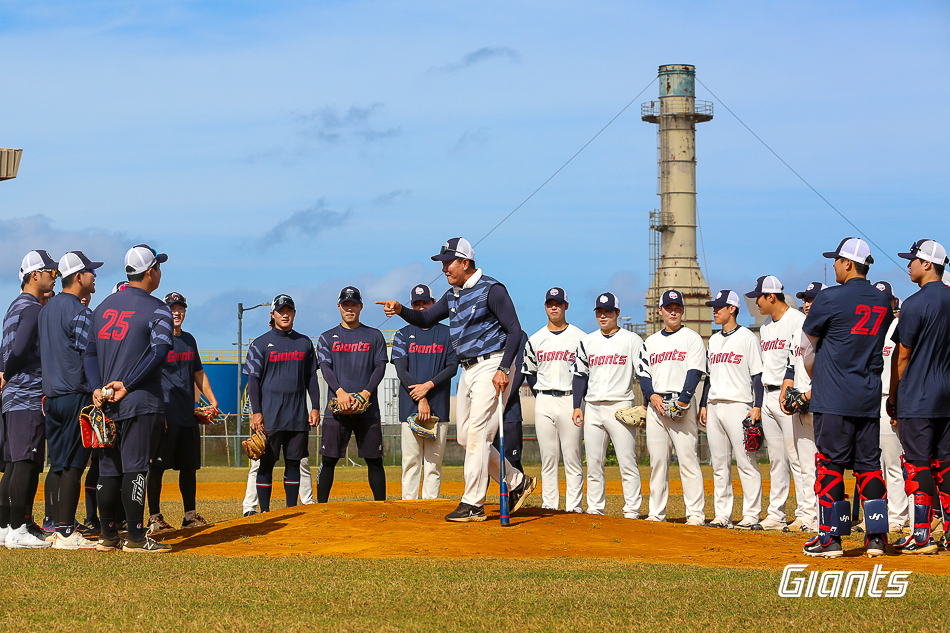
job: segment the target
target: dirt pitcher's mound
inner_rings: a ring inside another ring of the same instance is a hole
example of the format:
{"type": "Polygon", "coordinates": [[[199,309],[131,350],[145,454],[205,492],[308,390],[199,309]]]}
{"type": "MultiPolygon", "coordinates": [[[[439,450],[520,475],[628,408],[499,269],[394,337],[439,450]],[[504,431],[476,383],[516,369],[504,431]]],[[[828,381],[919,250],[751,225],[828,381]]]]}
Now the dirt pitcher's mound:
{"type": "Polygon", "coordinates": [[[950,574],[950,555],[945,553],[935,556],[894,556],[872,559],[864,557],[862,536],[845,540],[846,557],[832,561],[804,557],[800,550],[807,536],[769,532],[745,532],[581,514],[572,514],[529,508],[512,517],[510,527],[500,527],[496,508],[489,507],[489,520],[481,523],[458,524],[445,522],[443,516],[455,507],[456,502],[434,501],[351,502],[301,506],[224,522],[203,529],[169,533],[162,539],[178,553],[229,556],[346,556],[370,558],[421,557],[456,558],[604,558],[633,561],[754,568],[780,568],[793,563],[807,563],[814,569],[872,569],[876,563],[887,568],[937,574],[950,574]]]}

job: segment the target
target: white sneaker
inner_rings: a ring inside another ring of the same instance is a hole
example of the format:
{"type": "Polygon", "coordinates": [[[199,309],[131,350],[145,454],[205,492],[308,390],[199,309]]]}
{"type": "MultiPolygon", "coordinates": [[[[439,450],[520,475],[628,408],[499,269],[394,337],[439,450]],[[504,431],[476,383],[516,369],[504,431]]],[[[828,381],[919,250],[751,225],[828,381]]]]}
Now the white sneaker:
{"type": "Polygon", "coordinates": [[[768,517],[759,523],[763,529],[767,531],[783,531],[786,525],[783,521],[779,521],[770,517],[768,517]]]}
{"type": "Polygon", "coordinates": [[[97,542],[86,539],[77,531],[74,530],[69,537],[64,537],[57,532],[54,540],[52,544],[53,549],[71,550],[88,549],[93,549],[97,547],[97,542]]]}
{"type": "Polygon", "coordinates": [[[50,547],[52,544],[31,534],[25,525],[17,529],[11,529],[6,536],[5,545],[7,549],[40,549],[50,547]]]}
{"type": "Polygon", "coordinates": [[[705,526],[705,521],[704,517],[694,516],[689,516],[686,521],[686,525],[693,526],[705,526]]]}
{"type": "Polygon", "coordinates": [[[624,517],[625,519],[638,520],[639,518],[639,514],[637,513],[624,513],[624,517]]]}
{"type": "Polygon", "coordinates": [[[579,506],[575,508],[568,511],[570,513],[575,513],[582,514],[583,512],[582,508],[579,506]]]}
{"type": "Polygon", "coordinates": [[[717,517],[707,525],[710,527],[728,529],[733,529],[733,524],[729,518],[723,517],[717,517]]]}
{"type": "Polygon", "coordinates": [[[651,515],[644,519],[645,521],[654,522],[665,522],[665,519],[660,519],[659,517],[653,516],[651,515]]]}

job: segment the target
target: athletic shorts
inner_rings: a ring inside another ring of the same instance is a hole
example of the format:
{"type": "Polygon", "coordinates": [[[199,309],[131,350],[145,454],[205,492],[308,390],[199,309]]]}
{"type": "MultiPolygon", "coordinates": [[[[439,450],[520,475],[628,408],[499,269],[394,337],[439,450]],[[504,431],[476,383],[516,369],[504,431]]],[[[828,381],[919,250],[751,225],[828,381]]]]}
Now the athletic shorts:
{"type": "Polygon", "coordinates": [[[99,450],[100,464],[100,477],[114,477],[129,473],[146,472],[159,447],[164,429],[164,414],[147,414],[116,421],[117,435],[117,446],[99,450]]]}
{"type": "Polygon", "coordinates": [[[75,468],[84,469],[89,460],[91,449],[83,447],[79,423],[79,417],[82,409],[93,402],[91,394],[77,393],[44,398],[45,421],[51,472],[61,472],[67,468],[75,468]]]}
{"type": "MultiPolygon", "coordinates": [[[[519,461],[522,459],[523,447],[523,421],[504,421],[504,428],[505,458],[509,461],[519,461]]],[[[496,434],[492,444],[497,450],[499,447],[499,435],[496,434]]]]}
{"type": "Polygon", "coordinates": [[[261,457],[261,466],[265,468],[271,467],[279,460],[281,451],[283,451],[285,461],[288,460],[297,461],[301,460],[309,455],[308,445],[309,431],[276,431],[267,435],[267,440],[265,450],[261,457]]]}
{"type": "Polygon", "coordinates": [[[873,472],[881,469],[880,428],[880,416],[869,417],[847,416],[815,412],[813,416],[816,450],[832,463],[845,465],[857,472],[873,472]]]}
{"type": "Polygon", "coordinates": [[[170,469],[182,471],[195,471],[200,469],[201,457],[201,439],[199,430],[197,426],[184,426],[168,423],[161,439],[157,455],[153,463],[153,467],[163,470],[170,469]]]}
{"type": "Polygon", "coordinates": [[[341,459],[346,456],[346,449],[351,437],[355,432],[359,458],[366,459],[382,458],[383,454],[383,445],[380,419],[339,420],[332,416],[326,416],[322,423],[322,433],[320,455],[333,458],[341,459]]]}
{"type": "Polygon", "coordinates": [[[910,461],[928,461],[934,459],[950,461],[950,417],[942,417],[938,418],[903,418],[898,420],[898,432],[901,444],[904,450],[905,460],[910,461]]]}
{"type": "Polygon", "coordinates": [[[40,411],[24,410],[14,410],[4,413],[5,456],[6,462],[31,461],[38,465],[42,468],[45,464],[46,432],[44,417],[40,411]]]}

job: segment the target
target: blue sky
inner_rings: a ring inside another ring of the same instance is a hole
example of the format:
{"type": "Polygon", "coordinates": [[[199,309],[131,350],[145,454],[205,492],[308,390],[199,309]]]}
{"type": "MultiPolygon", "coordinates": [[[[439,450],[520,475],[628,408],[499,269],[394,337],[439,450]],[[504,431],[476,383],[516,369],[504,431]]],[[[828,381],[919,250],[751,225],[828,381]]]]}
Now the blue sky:
{"type": "MultiPolygon", "coordinates": [[[[76,247],[105,262],[99,296],[121,277],[121,260],[128,246],[144,241],[169,254],[160,294],[175,289],[190,299],[187,325],[204,348],[229,347],[236,338],[236,303],[253,304],[287,291],[298,299],[298,330],[313,336],[337,323],[336,292],[347,283],[360,285],[367,299],[404,298],[412,284],[437,279],[439,268],[428,260],[445,239],[461,234],[475,242],[541,184],[654,78],[661,63],[694,63],[698,78],[813,186],[892,256],[922,236],[950,243],[948,223],[950,81],[950,6],[944,2],[732,3],[668,2],[247,2],[0,2],[0,44],[7,60],[0,69],[0,146],[25,149],[18,179],[0,184],[0,294],[13,300],[20,257],[31,248],[48,248],[56,257],[76,247]]],[[[642,320],[649,273],[647,213],[657,205],[655,126],[640,121],[639,104],[657,97],[655,83],[573,162],[477,248],[478,264],[510,288],[527,330],[543,325],[542,294],[551,285],[564,286],[572,300],[571,319],[586,330],[594,327],[589,306],[598,292],[613,290],[636,321],[642,320]]],[[[824,276],[823,252],[854,231],[745,130],[701,85],[697,96],[715,103],[716,117],[697,129],[698,202],[705,252],[699,259],[712,287],[748,290],[760,274],[776,274],[794,291],[824,276]]],[[[914,291],[905,274],[877,252],[871,278],[891,280],[902,297],[914,291]]],[[[367,306],[363,322],[392,329],[377,306],[367,306]]],[[[252,335],[264,327],[264,313],[247,314],[245,332],[252,335]]]]}

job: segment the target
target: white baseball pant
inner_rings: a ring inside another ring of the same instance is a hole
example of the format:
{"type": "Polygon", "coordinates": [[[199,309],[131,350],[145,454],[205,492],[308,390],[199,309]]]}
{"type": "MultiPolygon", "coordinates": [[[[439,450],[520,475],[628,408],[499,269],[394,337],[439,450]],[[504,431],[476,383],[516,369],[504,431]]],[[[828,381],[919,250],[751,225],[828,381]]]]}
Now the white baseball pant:
{"type": "Polygon", "coordinates": [[[811,531],[818,531],[819,524],[818,515],[818,500],[814,489],[816,478],[816,454],[817,450],[814,437],[813,414],[809,413],[801,414],[794,414],[792,427],[796,450],[795,455],[800,465],[801,478],[795,480],[797,504],[796,518],[801,520],[811,531]]]}
{"type": "Polygon", "coordinates": [[[705,521],[704,510],[705,501],[703,479],[698,457],[698,429],[697,424],[698,404],[694,398],[681,419],[675,421],[668,417],[659,415],[651,404],[647,407],[646,436],[651,468],[649,506],[649,517],[661,520],[666,519],[669,490],[669,467],[673,449],[678,458],[687,518],[695,517],[705,521]]]}
{"type": "MultiPolygon", "coordinates": [[[[462,369],[457,392],[456,407],[457,441],[466,450],[463,468],[464,488],[461,502],[478,507],[484,506],[487,494],[489,478],[499,481],[501,463],[498,450],[490,445],[498,431],[499,415],[497,410],[498,400],[492,380],[500,364],[504,353],[496,352],[473,366],[462,369]]],[[[505,472],[509,490],[521,484],[524,476],[505,460],[505,472]]],[[[511,386],[511,382],[502,394],[501,407],[507,400],[511,386]]]]}
{"type": "Polygon", "coordinates": [[[908,524],[909,516],[909,500],[906,492],[903,471],[900,460],[903,454],[903,450],[895,429],[890,422],[890,417],[886,412],[887,395],[882,398],[881,411],[880,434],[881,462],[887,491],[889,523],[904,526],[908,524]]]}
{"type": "MultiPolygon", "coordinates": [[[[779,404],[780,389],[770,390],[766,387],[762,409],[762,423],[770,465],[770,490],[767,517],[783,523],[787,520],[786,507],[791,485],[793,444],[792,421],[791,417],[783,412],[779,404]]],[[[800,465],[795,467],[799,471],[797,477],[800,477],[800,465]]]]}
{"type": "Polygon", "coordinates": [[[605,463],[608,440],[613,442],[621,474],[621,480],[624,499],[623,513],[625,518],[637,519],[642,501],[640,476],[635,453],[636,440],[635,429],[617,421],[614,415],[617,410],[633,406],[632,400],[609,402],[588,402],[585,406],[583,432],[587,458],[587,514],[604,515],[606,505],[605,482],[605,463]]]}
{"type": "MultiPolygon", "coordinates": [[[[257,510],[258,500],[256,481],[260,464],[260,460],[252,460],[250,464],[245,497],[242,504],[244,513],[257,510]]],[[[309,505],[314,504],[313,496],[312,479],[308,457],[304,457],[300,463],[300,474],[299,495],[300,503],[304,505],[309,505]]]]}
{"type": "Polygon", "coordinates": [[[717,401],[710,402],[707,408],[706,434],[710,453],[710,460],[713,472],[715,516],[731,520],[733,510],[734,496],[731,472],[731,461],[734,454],[743,494],[742,518],[745,522],[759,523],[762,501],[762,481],[754,453],[747,452],[744,447],[744,432],[743,421],[752,409],[751,403],[717,401]]]}
{"type": "Polygon", "coordinates": [[[535,403],[535,427],[541,461],[542,507],[547,509],[558,510],[560,497],[558,464],[562,453],[563,457],[566,483],[565,509],[569,512],[580,511],[583,491],[583,462],[581,442],[583,435],[583,427],[576,426],[573,422],[573,400],[570,394],[559,396],[541,393],[537,395],[535,403]]]}
{"type": "Polygon", "coordinates": [[[426,439],[418,436],[410,428],[407,422],[401,423],[402,457],[402,500],[419,500],[420,477],[422,481],[422,499],[436,499],[440,497],[441,473],[448,431],[448,425],[447,421],[436,424],[436,438],[426,439]]]}

